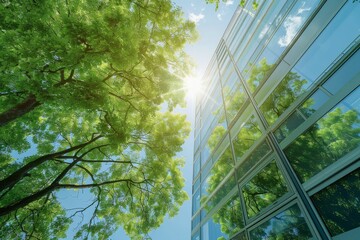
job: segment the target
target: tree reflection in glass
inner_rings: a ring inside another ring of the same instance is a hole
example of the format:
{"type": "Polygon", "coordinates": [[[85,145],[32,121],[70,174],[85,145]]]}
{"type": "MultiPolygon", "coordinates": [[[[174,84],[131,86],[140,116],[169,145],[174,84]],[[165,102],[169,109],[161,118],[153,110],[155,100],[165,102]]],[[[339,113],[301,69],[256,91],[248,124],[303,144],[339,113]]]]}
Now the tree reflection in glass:
{"type": "Polygon", "coordinates": [[[255,149],[240,165],[237,169],[237,174],[239,182],[240,180],[240,179],[250,171],[250,169],[257,165],[271,150],[270,146],[268,145],[267,141],[264,141],[257,147],[255,149]]]}
{"type": "Polygon", "coordinates": [[[274,160],[270,163],[256,175],[247,183],[243,186],[242,191],[243,194],[247,212],[249,218],[253,217],[263,209],[267,207],[273,203],[278,199],[288,192],[285,180],[277,166],[274,160]]]}
{"type": "Polygon", "coordinates": [[[287,108],[302,94],[303,94],[308,86],[308,81],[300,77],[300,75],[294,72],[289,72],[261,106],[260,108],[264,115],[269,125],[272,125],[287,108]]]}
{"type": "Polygon", "coordinates": [[[237,76],[236,72],[233,72],[229,79],[223,87],[223,93],[226,112],[229,120],[229,122],[235,117],[240,110],[241,108],[244,104],[247,98],[247,96],[241,83],[237,76]]]}
{"type": "Polygon", "coordinates": [[[212,193],[223,179],[227,176],[233,167],[234,163],[231,150],[229,146],[214,165],[210,172],[210,175],[208,179],[208,186],[207,191],[208,193],[212,193]]]}
{"type": "Polygon", "coordinates": [[[227,180],[212,196],[208,201],[206,200],[210,197],[206,196],[201,199],[201,202],[202,204],[206,202],[204,209],[206,212],[206,214],[205,215],[211,211],[229,192],[236,186],[236,183],[234,175],[227,179],[227,180]]]}
{"type": "Polygon", "coordinates": [[[314,204],[332,236],[335,236],[360,226],[360,169],[358,169],[334,183],[312,196],[311,198],[314,204]]]}
{"type": "Polygon", "coordinates": [[[356,148],[360,145],[360,116],[359,112],[355,107],[359,107],[358,102],[360,98],[360,87],[350,95],[332,110],[319,120],[287,147],[284,151],[301,182],[305,182],[313,176],[342,157],[356,148]]]}
{"type": "Polygon", "coordinates": [[[287,239],[296,240],[307,240],[313,237],[303,215],[301,211],[297,205],[291,207],[275,216],[250,232],[250,239],[277,240],[289,240],[287,239]]]}
{"type": "MultiPolygon", "coordinates": [[[[249,77],[246,81],[249,88],[251,92],[254,92],[261,83],[265,81],[266,77],[270,74],[273,69],[274,65],[272,64],[268,64],[266,58],[264,58],[260,60],[257,66],[250,64],[249,69],[252,68],[250,72],[249,77]]],[[[245,70],[246,73],[249,70],[245,70]]]]}
{"type": "MultiPolygon", "coordinates": [[[[218,211],[213,215],[213,221],[216,223],[220,224],[220,228],[222,233],[227,234],[225,235],[230,236],[240,231],[244,226],[241,207],[240,199],[238,195],[235,195],[218,211]]],[[[222,239],[223,238],[218,238],[218,240],[222,239]]]]}
{"type": "Polygon", "coordinates": [[[237,135],[237,138],[233,141],[236,158],[238,161],[241,157],[255,142],[257,140],[261,137],[262,133],[257,122],[253,114],[247,122],[246,122],[237,135]]]}

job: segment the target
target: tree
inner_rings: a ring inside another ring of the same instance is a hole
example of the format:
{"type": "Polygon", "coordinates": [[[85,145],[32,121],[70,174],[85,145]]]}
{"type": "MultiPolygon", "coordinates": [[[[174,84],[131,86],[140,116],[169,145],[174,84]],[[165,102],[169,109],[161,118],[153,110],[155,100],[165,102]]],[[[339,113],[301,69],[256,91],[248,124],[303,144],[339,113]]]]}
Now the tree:
{"type": "Polygon", "coordinates": [[[184,92],[178,90],[181,86],[181,77],[189,71],[190,67],[183,49],[185,43],[195,39],[194,24],[183,19],[181,10],[166,0],[144,1],[38,1],[4,1],[0,6],[0,43],[0,79],[0,157],[0,228],[1,236],[30,239],[53,239],[64,237],[73,217],[92,210],[92,216],[87,224],[83,223],[76,235],[77,238],[107,238],[121,225],[134,240],[161,224],[166,214],[174,216],[188,195],[182,190],[183,180],[179,168],[184,162],[175,157],[190,129],[184,117],[167,111],[183,103],[184,92]],[[93,202],[71,213],[63,208],[58,198],[59,192],[67,190],[87,189],[93,197],[93,202]]]}
{"type": "MultiPolygon", "coordinates": [[[[219,5],[221,2],[225,3],[229,1],[230,0],[205,0],[207,4],[215,4],[215,10],[218,10],[219,5]]],[[[259,4],[257,0],[253,0],[252,2],[252,6],[255,11],[257,9],[259,4]]],[[[248,0],[240,0],[239,3],[240,6],[243,7],[246,5],[247,1],[248,0]]]]}

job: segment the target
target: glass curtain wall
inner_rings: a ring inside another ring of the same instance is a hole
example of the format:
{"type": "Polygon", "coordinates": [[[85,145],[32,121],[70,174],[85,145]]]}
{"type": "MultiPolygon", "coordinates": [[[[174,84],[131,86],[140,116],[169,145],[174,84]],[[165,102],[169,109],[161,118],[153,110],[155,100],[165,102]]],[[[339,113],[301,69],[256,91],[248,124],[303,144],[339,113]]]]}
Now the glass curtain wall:
{"type": "Polygon", "coordinates": [[[333,1],[313,0],[281,1],[260,1],[256,11],[252,6],[252,1],[248,1],[244,9],[239,8],[225,34],[220,42],[204,76],[204,81],[207,85],[206,94],[197,99],[195,123],[191,240],[300,239],[357,239],[360,234],[360,48],[360,1],[333,1]]]}

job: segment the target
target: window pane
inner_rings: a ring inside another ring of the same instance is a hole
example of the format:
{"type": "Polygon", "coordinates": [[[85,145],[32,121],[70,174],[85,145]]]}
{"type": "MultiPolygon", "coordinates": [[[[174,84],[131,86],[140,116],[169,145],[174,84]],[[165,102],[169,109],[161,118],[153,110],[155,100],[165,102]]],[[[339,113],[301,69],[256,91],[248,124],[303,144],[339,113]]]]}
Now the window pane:
{"type": "Polygon", "coordinates": [[[359,18],[360,4],[348,0],[345,5],[320,35],[294,67],[295,71],[299,73],[307,80],[309,84],[313,83],[326,69],[330,65],[336,60],[354,40],[359,37],[360,31],[360,23],[359,18]]]}
{"type": "Polygon", "coordinates": [[[305,92],[303,85],[307,82],[301,78],[299,74],[293,72],[289,72],[275,89],[265,101],[260,108],[269,124],[272,125],[279,117],[298,97],[305,92]]]}
{"type": "Polygon", "coordinates": [[[318,5],[320,1],[318,0],[308,0],[304,1],[298,1],[291,10],[289,14],[288,14],[267,46],[264,52],[259,59],[266,58],[269,63],[274,63],[280,56],[287,46],[289,46],[292,41],[300,30],[308,18],[318,5]]]}
{"type": "Polygon", "coordinates": [[[347,82],[354,81],[359,81],[359,74],[360,70],[359,66],[360,58],[360,50],[357,50],[357,51],[340,69],[328,80],[323,84],[323,87],[333,94],[336,94],[347,82]]]}
{"type": "Polygon", "coordinates": [[[322,190],[311,197],[315,206],[319,212],[323,220],[332,236],[335,236],[360,226],[360,169],[357,170],[346,176],[322,190]]]}
{"type": "Polygon", "coordinates": [[[200,214],[198,213],[192,221],[192,229],[194,229],[200,222],[200,214]]]}
{"type": "Polygon", "coordinates": [[[277,166],[274,160],[269,164],[262,170],[252,179],[248,183],[243,186],[242,190],[247,211],[248,217],[253,217],[263,209],[267,207],[273,203],[289,191],[286,185],[285,180],[277,166]]]}
{"type": "Polygon", "coordinates": [[[229,236],[225,239],[229,239],[229,237],[238,232],[244,227],[241,205],[240,199],[238,195],[236,195],[233,197],[216,213],[212,217],[214,222],[220,225],[221,230],[224,235],[229,236]]]}
{"type": "MultiPolygon", "coordinates": [[[[264,50],[258,58],[255,69],[255,72],[258,72],[258,68],[266,66],[272,69],[273,66],[289,44],[290,44],[302,27],[310,15],[317,6],[320,0],[308,0],[306,1],[298,1],[294,6],[291,11],[286,17],[282,23],[282,25],[277,29],[275,34],[264,50]]],[[[265,80],[264,77],[250,77],[247,81],[252,92],[265,80]]],[[[277,19],[275,23],[276,23],[281,19],[277,19]]],[[[253,73],[252,76],[256,76],[253,73]]]]}
{"type": "Polygon", "coordinates": [[[229,146],[214,165],[210,171],[209,175],[206,179],[206,184],[204,184],[204,194],[202,194],[202,196],[206,196],[212,193],[216,188],[224,179],[229,173],[233,168],[234,162],[231,151],[230,146],[229,146]]]}
{"type": "Polygon", "coordinates": [[[271,30],[271,27],[283,6],[286,8],[292,2],[288,1],[289,2],[282,0],[277,2],[277,4],[273,4],[268,8],[263,8],[260,10],[260,14],[258,14],[249,31],[241,42],[234,55],[237,63],[239,70],[243,72],[246,64],[256,49],[264,38],[264,37],[268,37],[267,33],[271,30]],[[236,59],[237,55],[241,54],[238,59],[236,59]],[[266,12],[264,17],[263,12],[266,12]]]}
{"type": "Polygon", "coordinates": [[[313,237],[307,224],[304,215],[301,211],[297,205],[291,207],[275,216],[250,232],[250,239],[261,239],[265,240],[276,239],[289,239],[294,240],[299,239],[309,239],[313,237]]]}
{"type": "Polygon", "coordinates": [[[198,209],[199,211],[200,205],[200,189],[198,189],[195,193],[192,198],[192,215],[194,215],[195,211],[196,213],[198,209]]]}
{"type": "Polygon", "coordinates": [[[234,73],[230,76],[230,80],[223,86],[223,93],[225,105],[226,112],[230,121],[234,118],[241,108],[245,102],[247,98],[247,96],[243,87],[240,81],[237,76],[236,72],[232,72],[234,73]]]}
{"type": "Polygon", "coordinates": [[[200,171],[200,154],[197,154],[196,159],[194,163],[193,170],[194,168],[193,173],[193,178],[195,178],[198,174],[200,171]]]}
{"type": "Polygon", "coordinates": [[[360,115],[359,111],[360,105],[360,87],[344,100],[301,135],[284,150],[284,151],[301,182],[305,182],[313,176],[345,155],[360,145],[360,115]]]}
{"type": "Polygon", "coordinates": [[[201,240],[214,240],[225,239],[226,235],[223,234],[220,229],[220,225],[216,223],[211,219],[210,218],[201,228],[201,240]]]}
{"type": "Polygon", "coordinates": [[[283,140],[294,130],[303,122],[306,120],[296,111],[287,118],[284,123],[281,124],[281,125],[274,133],[276,137],[278,142],[280,142],[283,140]]]}
{"type": "Polygon", "coordinates": [[[200,240],[200,231],[198,231],[192,236],[191,240],[200,240]]]}
{"type": "Polygon", "coordinates": [[[246,122],[237,135],[237,136],[233,141],[236,159],[237,160],[241,159],[242,155],[254,144],[256,140],[260,138],[262,134],[258,124],[254,116],[251,116],[249,120],[246,122]]]}
{"type": "Polygon", "coordinates": [[[319,89],[305,101],[303,105],[301,106],[300,111],[307,117],[309,117],[325,103],[329,98],[329,96],[325,94],[322,90],[319,89]]]}
{"type": "MultiPolygon", "coordinates": [[[[236,186],[235,178],[233,174],[221,187],[221,188],[217,190],[217,191],[206,204],[205,206],[206,214],[212,210],[228,193],[236,186]]],[[[201,200],[202,205],[208,198],[209,197],[205,197],[201,199],[201,200]]]]}
{"type": "MultiPolygon", "coordinates": [[[[360,33],[360,21],[357,21],[360,4],[355,4],[349,0],[346,4],[330,23],[328,26],[320,35],[295,66],[284,78],[272,93],[260,107],[269,125],[272,125],[278,118],[298,97],[304,93],[319,76],[349,45],[360,33]],[[349,29],[354,29],[354,31],[349,31],[349,29]]],[[[349,66],[345,66],[339,69],[334,75],[335,80],[328,79],[330,82],[323,85],[327,87],[332,84],[335,89],[328,90],[331,92],[337,92],[337,87],[353,79],[354,73],[359,71],[358,64],[358,59],[349,60],[349,66]]],[[[266,63],[269,68],[270,64],[266,63]]],[[[353,57],[358,58],[358,56],[353,57]]]]}
{"type": "Polygon", "coordinates": [[[237,170],[238,179],[242,179],[243,176],[248,173],[250,169],[254,167],[265,155],[271,151],[271,149],[267,142],[266,141],[262,143],[252,152],[248,158],[241,163],[237,170]]]}
{"type": "Polygon", "coordinates": [[[196,189],[197,191],[197,189],[200,185],[200,178],[198,178],[193,185],[193,191],[194,193],[196,189]]]}
{"type": "Polygon", "coordinates": [[[207,140],[206,146],[205,147],[208,151],[209,153],[213,153],[217,145],[224,136],[226,132],[227,127],[226,124],[225,114],[222,109],[222,113],[223,112],[221,115],[212,131],[207,140]]]}

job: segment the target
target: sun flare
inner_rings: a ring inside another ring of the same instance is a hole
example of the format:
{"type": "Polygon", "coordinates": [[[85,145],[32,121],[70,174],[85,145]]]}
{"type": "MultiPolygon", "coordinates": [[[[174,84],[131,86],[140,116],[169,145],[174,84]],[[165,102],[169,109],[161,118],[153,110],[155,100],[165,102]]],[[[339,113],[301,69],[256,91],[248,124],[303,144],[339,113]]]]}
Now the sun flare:
{"type": "Polygon", "coordinates": [[[202,92],[203,88],[203,86],[200,78],[196,76],[188,76],[183,80],[184,82],[184,87],[186,94],[186,96],[192,99],[196,99],[195,98],[200,96],[202,92]]]}

